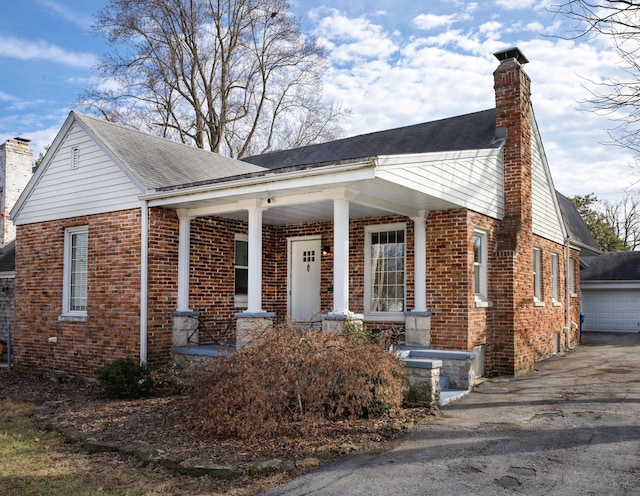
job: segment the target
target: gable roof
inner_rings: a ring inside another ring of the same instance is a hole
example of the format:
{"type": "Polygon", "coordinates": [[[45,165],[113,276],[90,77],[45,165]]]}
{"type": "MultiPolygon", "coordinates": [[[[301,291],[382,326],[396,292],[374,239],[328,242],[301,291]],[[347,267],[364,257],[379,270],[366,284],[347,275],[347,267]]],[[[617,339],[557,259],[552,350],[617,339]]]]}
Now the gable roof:
{"type": "Polygon", "coordinates": [[[564,223],[571,242],[583,249],[589,254],[596,255],[602,252],[592,234],[586,225],[582,217],[569,198],[556,191],[556,194],[564,223]]]}
{"type": "Polygon", "coordinates": [[[502,144],[503,140],[496,137],[495,118],[495,108],[477,112],[429,122],[350,137],[329,142],[242,158],[242,160],[265,168],[274,168],[335,162],[377,156],[497,148],[502,144]]]}
{"type": "Polygon", "coordinates": [[[632,252],[609,252],[596,256],[588,256],[584,259],[588,266],[582,269],[580,276],[582,281],[640,281],[640,252],[630,251],[632,252]]]}
{"type": "Polygon", "coordinates": [[[152,190],[189,183],[208,181],[244,174],[262,171],[262,167],[219,155],[213,152],[201,149],[164,138],[147,134],[135,129],[74,112],[70,114],[92,134],[104,144],[116,157],[138,180],[148,190],[152,190]]]}

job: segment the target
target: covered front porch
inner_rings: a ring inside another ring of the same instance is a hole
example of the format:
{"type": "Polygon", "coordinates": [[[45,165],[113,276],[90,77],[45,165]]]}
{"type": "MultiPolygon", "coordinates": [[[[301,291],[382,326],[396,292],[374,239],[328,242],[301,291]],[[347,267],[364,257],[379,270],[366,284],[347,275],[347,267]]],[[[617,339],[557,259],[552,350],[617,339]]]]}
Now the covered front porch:
{"type": "MultiPolygon", "coordinates": [[[[145,197],[149,210],[175,211],[178,227],[177,301],[173,315],[173,347],[199,345],[201,321],[213,318],[234,323],[232,333],[228,325],[223,334],[226,341],[234,341],[239,349],[247,344],[246,329],[266,328],[287,318],[297,323],[315,323],[325,331],[341,329],[345,320],[362,321],[369,328],[396,326],[404,328],[406,345],[430,346],[430,312],[427,306],[427,215],[433,211],[446,211],[483,205],[484,188],[459,192],[457,175],[472,163],[491,164],[499,154],[495,149],[479,152],[437,153],[363,159],[321,166],[295,167],[244,176],[212,184],[191,184],[152,194],[145,197]],[[448,177],[433,181],[431,167],[451,161],[448,177]]],[[[488,214],[499,215],[501,207],[494,204],[488,214]]]]}

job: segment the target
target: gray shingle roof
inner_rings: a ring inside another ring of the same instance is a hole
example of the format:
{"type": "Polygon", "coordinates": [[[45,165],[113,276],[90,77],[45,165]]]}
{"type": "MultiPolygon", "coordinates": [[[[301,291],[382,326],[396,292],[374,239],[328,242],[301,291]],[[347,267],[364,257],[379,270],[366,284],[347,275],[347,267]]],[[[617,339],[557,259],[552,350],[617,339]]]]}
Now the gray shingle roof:
{"type": "Polygon", "coordinates": [[[556,193],[562,217],[570,239],[574,243],[590,252],[593,254],[601,253],[599,247],[592,234],[584,222],[583,218],[570,200],[560,193],[556,191],[556,193]]]}
{"type": "Polygon", "coordinates": [[[271,169],[290,166],[318,164],[385,155],[420,153],[496,148],[502,143],[502,139],[496,139],[495,118],[495,108],[484,111],[398,128],[366,134],[319,144],[243,158],[247,162],[271,169]]]}
{"type": "Polygon", "coordinates": [[[590,256],[583,258],[588,266],[581,270],[581,280],[586,281],[636,281],[640,280],[640,252],[610,252],[595,256],[590,256]]]}
{"type": "Polygon", "coordinates": [[[159,137],[143,133],[138,130],[74,112],[75,117],[88,128],[105,144],[142,184],[145,188],[151,190],[192,183],[205,182],[238,175],[263,171],[264,168],[237,160],[225,157],[215,153],[179,143],[159,137]]]}

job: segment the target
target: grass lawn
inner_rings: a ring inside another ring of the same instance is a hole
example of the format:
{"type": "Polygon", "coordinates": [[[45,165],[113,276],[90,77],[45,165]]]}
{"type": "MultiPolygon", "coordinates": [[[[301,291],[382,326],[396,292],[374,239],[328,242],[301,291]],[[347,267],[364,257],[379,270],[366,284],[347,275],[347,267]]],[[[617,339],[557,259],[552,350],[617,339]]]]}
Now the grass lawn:
{"type": "Polygon", "coordinates": [[[215,480],[207,477],[194,477],[177,474],[157,466],[139,466],[131,456],[112,454],[89,454],[82,451],[78,446],[65,443],[60,435],[40,430],[34,424],[33,412],[34,404],[27,401],[11,399],[0,399],[0,493],[4,496],[30,496],[149,495],[228,495],[247,496],[257,494],[279,484],[278,475],[258,481],[238,480],[233,483],[215,480]]]}

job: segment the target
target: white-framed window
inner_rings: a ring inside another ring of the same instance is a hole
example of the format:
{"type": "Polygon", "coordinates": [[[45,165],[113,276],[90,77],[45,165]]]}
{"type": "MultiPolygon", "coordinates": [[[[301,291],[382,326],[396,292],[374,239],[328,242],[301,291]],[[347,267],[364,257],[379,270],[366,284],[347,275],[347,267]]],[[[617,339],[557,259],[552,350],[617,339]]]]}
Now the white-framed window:
{"type": "Polygon", "coordinates": [[[534,294],[534,302],[542,302],[542,274],[541,270],[542,262],[541,249],[534,246],[533,253],[533,272],[534,294]]]}
{"type": "Polygon", "coordinates": [[[488,282],[487,284],[488,279],[487,275],[488,271],[487,267],[488,263],[488,239],[487,232],[483,230],[477,229],[474,232],[473,243],[474,263],[474,293],[477,301],[488,301],[488,282]]]}
{"type": "Polygon", "coordinates": [[[557,253],[553,252],[551,255],[551,266],[552,288],[552,297],[553,303],[559,303],[560,299],[559,292],[559,257],[557,253]]]}
{"type": "Polygon", "coordinates": [[[569,267],[568,270],[568,280],[567,282],[571,298],[577,296],[576,290],[575,279],[575,261],[573,258],[569,258],[568,263],[569,267]]]}
{"type": "Polygon", "coordinates": [[[248,239],[246,235],[236,235],[234,242],[234,305],[237,307],[247,307],[248,303],[248,239]]]}
{"type": "Polygon", "coordinates": [[[391,318],[401,316],[406,308],[405,274],[406,260],[405,242],[406,238],[406,224],[400,223],[391,225],[369,226],[365,227],[365,315],[391,318]]]}
{"type": "Polygon", "coordinates": [[[64,265],[63,288],[63,315],[70,316],[85,317],[87,313],[88,285],[88,226],[79,226],[66,229],[64,243],[64,265]]]}
{"type": "Polygon", "coordinates": [[[77,169],[79,166],[79,147],[72,147],[71,150],[70,161],[70,165],[71,169],[77,169]]]}

